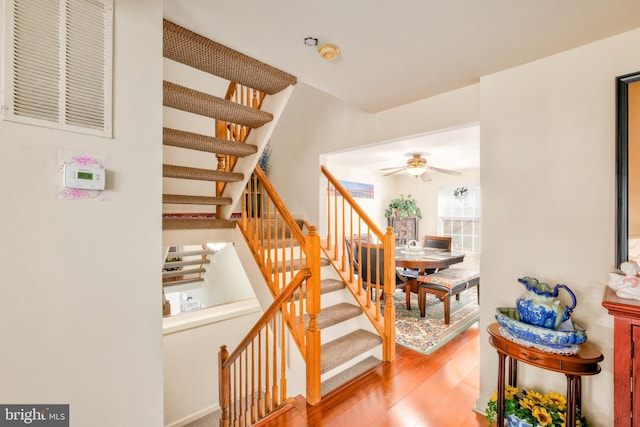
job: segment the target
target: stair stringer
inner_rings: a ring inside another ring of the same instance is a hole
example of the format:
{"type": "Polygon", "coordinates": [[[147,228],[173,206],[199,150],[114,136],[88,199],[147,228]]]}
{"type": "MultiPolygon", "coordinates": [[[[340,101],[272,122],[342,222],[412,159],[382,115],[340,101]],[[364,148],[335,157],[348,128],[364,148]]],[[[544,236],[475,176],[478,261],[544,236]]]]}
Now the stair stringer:
{"type": "Polygon", "coordinates": [[[296,86],[291,85],[284,90],[273,95],[266,96],[262,104],[261,110],[270,112],[273,116],[273,120],[258,128],[252,129],[245,143],[257,145],[258,149],[255,155],[238,158],[233,172],[239,172],[244,174],[244,180],[230,183],[226,184],[222,197],[232,197],[232,203],[229,205],[221,206],[221,217],[226,219],[230,218],[232,213],[239,210],[239,202],[242,198],[244,190],[250,178],[252,173],[259,161],[262,153],[267,145],[278,123],[296,86]]]}

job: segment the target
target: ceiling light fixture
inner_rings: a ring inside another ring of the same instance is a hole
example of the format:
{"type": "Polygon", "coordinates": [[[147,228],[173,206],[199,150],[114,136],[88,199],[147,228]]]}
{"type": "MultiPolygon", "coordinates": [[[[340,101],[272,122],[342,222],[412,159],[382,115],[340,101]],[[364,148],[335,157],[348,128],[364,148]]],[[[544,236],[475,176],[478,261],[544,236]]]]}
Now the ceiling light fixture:
{"type": "Polygon", "coordinates": [[[427,169],[426,165],[422,164],[423,165],[409,165],[406,170],[410,174],[417,177],[421,175],[427,171],[427,169]]]}
{"type": "Polygon", "coordinates": [[[308,46],[317,46],[318,42],[318,39],[313,37],[306,37],[304,40],[304,44],[308,46]]]}
{"type": "Polygon", "coordinates": [[[318,47],[318,51],[321,57],[326,60],[332,60],[336,58],[339,54],[340,50],[339,47],[333,44],[324,44],[318,47]]]}

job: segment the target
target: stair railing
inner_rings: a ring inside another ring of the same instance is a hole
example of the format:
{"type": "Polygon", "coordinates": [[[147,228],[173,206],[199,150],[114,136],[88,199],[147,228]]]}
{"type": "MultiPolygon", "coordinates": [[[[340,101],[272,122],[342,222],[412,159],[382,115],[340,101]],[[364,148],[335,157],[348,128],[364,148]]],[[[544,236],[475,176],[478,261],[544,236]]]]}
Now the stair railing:
{"type": "Polygon", "coordinates": [[[220,396],[221,415],[219,424],[221,427],[253,425],[285,405],[288,401],[286,388],[287,336],[285,332],[284,312],[281,308],[293,303],[300,288],[311,276],[311,269],[305,268],[299,271],[289,285],[275,300],[245,337],[234,352],[229,354],[224,344],[219,352],[220,396]]]}
{"type": "MultiPolygon", "coordinates": [[[[315,227],[311,226],[307,235],[303,234],[299,225],[289,212],[260,167],[256,167],[245,190],[242,205],[242,217],[238,225],[275,300],[269,309],[283,320],[281,327],[287,326],[288,335],[298,349],[302,358],[306,363],[306,392],[307,402],[314,404],[319,403],[321,396],[321,377],[320,356],[321,340],[317,319],[320,309],[320,240],[315,227]],[[304,275],[300,277],[300,271],[305,271],[304,275]]],[[[227,393],[234,382],[226,379],[221,371],[221,387],[225,387],[227,393]]],[[[289,360],[288,356],[282,352],[282,360],[289,360]]],[[[280,350],[285,350],[289,347],[280,345],[280,350]]],[[[245,351],[239,347],[233,352],[245,351]]],[[[242,345],[249,345],[249,341],[245,340],[242,345]]],[[[268,322],[276,322],[272,316],[268,322]]],[[[258,377],[264,375],[258,371],[258,377]]],[[[285,396],[287,391],[281,390],[285,396]]]]}
{"type": "Polygon", "coordinates": [[[383,360],[388,361],[395,359],[395,309],[393,304],[383,304],[384,300],[383,295],[392,295],[395,291],[395,236],[392,228],[388,227],[386,233],[382,232],[362,209],[350,194],[323,165],[320,170],[327,179],[327,236],[321,243],[324,250],[348,288],[382,338],[383,360]],[[384,275],[383,286],[378,283],[371,283],[366,290],[363,277],[381,277],[380,271],[384,275]],[[368,251],[363,258],[362,249],[368,251]],[[357,262],[365,259],[367,262],[357,262]]]}
{"type": "MultiPolygon", "coordinates": [[[[256,109],[260,109],[266,94],[256,89],[245,86],[234,82],[230,82],[225,98],[226,99],[241,105],[256,109]]],[[[216,130],[216,137],[241,143],[245,142],[251,129],[249,126],[218,120],[216,130]]],[[[217,156],[218,164],[217,169],[220,171],[233,171],[237,161],[236,157],[219,153],[217,156]]],[[[216,192],[218,196],[222,196],[226,183],[222,182],[216,183],[216,192]]]]}

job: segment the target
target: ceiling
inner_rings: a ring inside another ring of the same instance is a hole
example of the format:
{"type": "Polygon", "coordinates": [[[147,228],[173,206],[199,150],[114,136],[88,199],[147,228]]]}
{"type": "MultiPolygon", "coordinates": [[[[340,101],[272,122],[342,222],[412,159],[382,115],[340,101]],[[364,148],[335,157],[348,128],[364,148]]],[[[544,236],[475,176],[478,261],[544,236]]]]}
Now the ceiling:
{"type": "MultiPolygon", "coordinates": [[[[164,17],[215,41],[295,75],[299,81],[335,96],[366,111],[377,112],[479,82],[480,77],[541,58],[609,36],[640,27],[640,0],[399,0],[382,2],[378,0],[164,0],[164,17]],[[340,55],[331,61],[321,59],[316,49],[304,44],[306,36],[316,37],[320,43],[334,43],[340,47],[340,55]]],[[[396,156],[391,162],[406,161],[409,152],[422,152],[436,156],[437,150],[424,139],[418,147],[405,145],[393,150],[396,156]]],[[[426,156],[434,167],[451,167],[437,162],[426,156]]]]}

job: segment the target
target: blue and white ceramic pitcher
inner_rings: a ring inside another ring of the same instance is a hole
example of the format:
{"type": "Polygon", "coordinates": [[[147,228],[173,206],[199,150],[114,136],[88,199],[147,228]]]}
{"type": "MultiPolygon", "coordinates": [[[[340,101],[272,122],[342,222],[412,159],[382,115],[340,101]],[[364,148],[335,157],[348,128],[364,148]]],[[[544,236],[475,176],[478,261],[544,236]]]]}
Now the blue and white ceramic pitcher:
{"type": "Polygon", "coordinates": [[[517,280],[525,286],[526,290],[521,297],[517,299],[516,304],[518,313],[521,321],[530,324],[552,329],[557,329],[561,323],[569,319],[570,315],[576,305],[576,298],[573,292],[565,285],[558,284],[552,289],[548,284],[539,282],[536,278],[524,277],[517,280]],[[558,296],[560,288],[567,290],[572,300],[571,306],[563,306],[558,296]]]}

